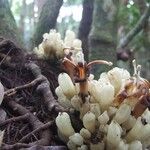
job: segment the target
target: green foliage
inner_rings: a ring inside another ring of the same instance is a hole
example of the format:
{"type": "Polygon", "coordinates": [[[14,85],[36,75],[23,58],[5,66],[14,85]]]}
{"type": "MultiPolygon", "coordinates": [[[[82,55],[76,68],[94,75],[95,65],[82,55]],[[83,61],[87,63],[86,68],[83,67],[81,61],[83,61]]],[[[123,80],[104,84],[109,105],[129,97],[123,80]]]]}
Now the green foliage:
{"type": "Polygon", "coordinates": [[[118,19],[120,23],[121,24],[125,26],[127,30],[129,30],[133,28],[139,19],[141,15],[140,16],[140,12],[138,6],[135,4],[132,5],[128,4],[127,6],[123,5],[120,6],[118,15],[118,19]]]}

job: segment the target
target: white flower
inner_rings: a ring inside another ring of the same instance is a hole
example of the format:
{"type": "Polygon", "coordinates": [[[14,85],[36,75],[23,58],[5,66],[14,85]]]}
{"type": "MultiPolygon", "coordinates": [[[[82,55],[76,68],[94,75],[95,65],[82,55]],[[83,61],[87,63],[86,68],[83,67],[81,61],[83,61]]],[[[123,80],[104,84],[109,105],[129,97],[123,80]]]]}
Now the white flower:
{"type": "Polygon", "coordinates": [[[73,84],[71,79],[69,75],[65,73],[61,73],[60,75],[59,73],[58,80],[59,86],[60,86],[64,94],[68,99],[72,98],[75,94],[76,93],[75,86],[73,84]]]}
{"type": "Polygon", "coordinates": [[[56,124],[60,132],[67,137],[68,137],[74,134],[75,132],[71,124],[71,121],[69,115],[65,112],[61,113],[60,112],[56,118],[56,124]]]}

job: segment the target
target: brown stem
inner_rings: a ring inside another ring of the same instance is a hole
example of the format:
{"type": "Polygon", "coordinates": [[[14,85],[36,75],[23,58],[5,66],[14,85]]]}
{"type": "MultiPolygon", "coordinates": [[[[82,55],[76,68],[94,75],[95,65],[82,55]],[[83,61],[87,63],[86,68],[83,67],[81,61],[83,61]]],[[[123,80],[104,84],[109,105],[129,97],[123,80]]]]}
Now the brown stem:
{"type": "Polygon", "coordinates": [[[103,60],[95,60],[93,61],[88,63],[87,66],[89,69],[92,65],[99,64],[105,64],[111,66],[112,64],[112,62],[110,62],[103,60]]]}

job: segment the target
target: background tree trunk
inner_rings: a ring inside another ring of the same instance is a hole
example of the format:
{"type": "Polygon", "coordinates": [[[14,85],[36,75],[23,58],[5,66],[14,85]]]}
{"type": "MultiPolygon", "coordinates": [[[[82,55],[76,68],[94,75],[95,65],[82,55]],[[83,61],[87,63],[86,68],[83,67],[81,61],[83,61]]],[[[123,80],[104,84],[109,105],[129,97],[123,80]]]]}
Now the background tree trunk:
{"type": "Polygon", "coordinates": [[[39,19],[35,33],[34,40],[34,46],[36,46],[40,43],[42,42],[42,35],[47,32],[49,32],[50,29],[55,28],[56,23],[59,12],[60,9],[63,3],[63,0],[47,0],[43,6],[39,19]]]}
{"type": "Polygon", "coordinates": [[[83,2],[83,6],[82,19],[80,23],[78,36],[79,38],[82,42],[82,48],[85,56],[85,60],[88,61],[89,51],[89,49],[88,36],[91,29],[92,20],[93,12],[93,8],[94,0],[84,0],[83,2]]]}
{"type": "Polygon", "coordinates": [[[24,23],[25,20],[27,8],[26,10],[26,0],[23,0],[22,3],[23,3],[22,6],[20,14],[19,26],[19,30],[21,34],[21,35],[24,39],[25,27],[25,21],[24,23]]]}
{"type": "MultiPolygon", "coordinates": [[[[141,71],[142,76],[148,79],[149,81],[150,79],[150,69],[147,68],[150,68],[150,52],[148,52],[150,45],[150,20],[148,18],[150,17],[148,17],[143,26],[143,30],[142,35],[143,33],[143,38],[142,51],[136,51],[136,52],[135,56],[138,61],[139,64],[142,65],[142,73],[141,71]]],[[[136,2],[138,5],[141,15],[141,16],[143,15],[145,10],[147,9],[146,2],[144,1],[140,1],[136,0],[136,2]]],[[[149,4],[150,6],[150,3],[149,4]]]]}
{"type": "Polygon", "coordinates": [[[10,39],[16,43],[20,45],[23,42],[20,40],[20,36],[19,34],[16,23],[13,16],[9,6],[8,0],[0,0],[0,36],[10,39]]]}
{"type": "MultiPolygon", "coordinates": [[[[119,4],[119,1],[117,0],[95,0],[94,5],[93,19],[92,28],[90,35],[90,46],[91,46],[90,50],[91,50],[90,54],[90,58],[91,60],[98,59],[104,59],[108,61],[112,61],[114,64],[116,61],[116,51],[115,51],[117,40],[117,8],[119,4]]],[[[104,66],[100,66],[99,68],[95,67],[95,69],[93,69],[94,72],[98,74],[103,71],[105,70],[106,72],[106,67],[104,66]]]]}

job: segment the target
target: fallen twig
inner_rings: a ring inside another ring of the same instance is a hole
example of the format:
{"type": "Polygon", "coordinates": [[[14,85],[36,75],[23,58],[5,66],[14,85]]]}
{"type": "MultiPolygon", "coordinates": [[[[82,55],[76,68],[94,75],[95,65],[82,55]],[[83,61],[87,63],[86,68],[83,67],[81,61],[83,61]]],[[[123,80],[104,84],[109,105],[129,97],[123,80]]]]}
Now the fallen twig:
{"type": "MultiPolygon", "coordinates": [[[[15,112],[20,113],[18,114],[23,115],[27,114],[29,115],[27,119],[27,120],[31,125],[33,129],[33,130],[37,129],[45,124],[43,123],[35,116],[28,110],[24,107],[14,101],[10,100],[9,102],[7,99],[4,99],[3,104],[5,104],[9,107],[15,112]]],[[[29,143],[29,146],[25,145],[25,146],[29,147],[37,144],[40,145],[46,145],[44,146],[50,145],[51,139],[51,135],[52,137],[50,130],[44,130],[40,135],[40,140],[37,140],[37,141],[33,143],[29,143]]],[[[18,146],[22,145],[20,143],[19,143],[14,144],[18,146]]],[[[27,142],[30,140],[29,138],[27,142]]],[[[23,145],[24,147],[24,144],[23,145]]],[[[5,146],[6,148],[6,145],[5,146]]]]}
{"type": "Polygon", "coordinates": [[[14,122],[23,121],[21,120],[26,120],[29,116],[28,112],[27,114],[25,114],[21,116],[17,117],[13,117],[2,122],[0,122],[0,127],[1,127],[10,123],[14,122]]]}
{"type": "Polygon", "coordinates": [[[18,141],[21,143],[25,142],[25,141],[31,137],[33,135],[39,132],[48,128],[52,125],[53,125],[54,122],[52,121],[50,122],[49,122],[38,128],[34,130],[26,135],[20,140],[18,141]]]}
{"type": "Polygon", "coordinates": [[[17,91],[28,88],[32,87],[39,83],[44,79],[40,76],[40,77],[37,78],[31,82],[27,84],[23,85],[10,89],[6,91],[5,91],[4,95],[6,96],[10,96],[15,94],[17,91]]]}

